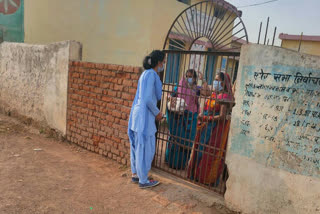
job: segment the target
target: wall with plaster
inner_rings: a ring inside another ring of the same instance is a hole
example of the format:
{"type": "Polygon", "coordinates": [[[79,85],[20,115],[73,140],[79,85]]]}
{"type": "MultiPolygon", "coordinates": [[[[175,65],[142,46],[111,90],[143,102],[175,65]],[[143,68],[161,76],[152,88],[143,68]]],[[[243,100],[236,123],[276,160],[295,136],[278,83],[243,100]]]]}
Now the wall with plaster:
{"type": "Polygon", "coordinates": [[[59,131],[65,136],[66,132],[67,89],[68,79],[68,72],[69,60],[79,60],[81,56],[81,44],[77,42],[69,41],[45,45],[36,45],[13,43],[4,42],[0,46],[0,109],[9,112],[16,112],[19,114],[33,119],[59,131]]]}
{"type": "Polygon", "coordinates": [[[113,63],[117,64],[141,66],[143,57],[154,49],[161,49],[170,26],[179,12],[189,6],[174,0],[139,0],[135,1],[129,0],[119,0],[115,1],[105,0],[57,0],[53,1],[49,0],[35,0],[25,2],[25,40],[27,43],[42,44],[67,40],[75,40],[83,43],[83,60],[93,62],[113,63]]]}
{"type": "Polygon", "coordinates": [[[236,98],[236,105],[233,110],[230,136],[227,155],[227,163],[230,175],[227,184],[227,190],[225,197],[227,204],[233,209],[247,213],[320,213],[320,207],[320,91],[320,57],[300,53],[282,48],[259,45],[247,45],[242,47],[237,83],[236,98]]]}

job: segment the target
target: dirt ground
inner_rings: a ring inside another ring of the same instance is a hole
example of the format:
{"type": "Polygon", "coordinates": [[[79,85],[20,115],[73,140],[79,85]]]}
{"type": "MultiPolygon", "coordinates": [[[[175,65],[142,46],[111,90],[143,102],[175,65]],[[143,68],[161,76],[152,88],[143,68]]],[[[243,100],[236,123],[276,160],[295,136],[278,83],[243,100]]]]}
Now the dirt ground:
{"type": "Polygon", "coordinates": [[[113,161],[66,142],[62,142],[47,137],[34,128],[27,126],[12,118],[0,114],[0,213],[8,214],[15,213],[67,213],[140,213],[215,213],[219,214],[230,213],[223,205],[222,200],[213,193],[176,180],[165,174],[153,171],[153,177],[161,181],[161,185],[152,189],[140,190],[137,185],[130,182],[130,170],[113,161]]]}

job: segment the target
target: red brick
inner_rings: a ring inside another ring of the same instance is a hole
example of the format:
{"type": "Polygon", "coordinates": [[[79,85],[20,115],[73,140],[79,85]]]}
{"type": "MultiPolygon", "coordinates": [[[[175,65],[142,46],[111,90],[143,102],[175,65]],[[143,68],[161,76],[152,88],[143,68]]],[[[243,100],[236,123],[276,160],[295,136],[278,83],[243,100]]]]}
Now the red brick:
{"type": "Polygon", "coordinates": [[[110,122],[114,122],[114,118],[115,119],[113,116],[109,115],[107,115],[105,119],[110,122]]]}
{"type": "Polygon", "coordinates": [[[130,114],[131,109],[130,108],[122,107],[121,110],[123,113],[130,114]]]}
{"type": "MultiPolygon", "coordinates": [[[[78,83],[81,84],[85,83],[84,82],[84,79],[78,79],[78,83]]],[[[80,78],[81,78],[81,77],[80,76],[80,78]]]]}
{"type": "Polygon", "coordinates": [[[101,117],[101,113],[97,112],[95,112],[94,111],[93,116],[101,118],[99,117],[101,117]]]}
{"type": "Polygon", "coordinates": [[[123,71],[128,72],[133,72],[134,68],[131,66],[124,66],[123,69],[123,71]]]}
{"type": "Polygon", "coordinates": [[[123,65],[119,65],[117,70],[118,72],[122,72],[124,67],[123,65]]]}
{"type": "Polygon", "coordinates": [[[108,158],[112,159],[112,153],[110,151],[108,154],[108,158]]]}
{"type": "Polygon", "coordinates": [[[97,95],[92,93],[91,94],[90,92],[89,97],[94,98],[96,98],[97,95]]]}
{"type": "Polygon", "coordinates": [[[105,141],[105,145],[106,144],[110,146],[114,145],[113,144],[113,141],[111,139],[107,139],[106,137],[105,141]]]}
{"type": "Polygon", "coordinates": [[[110,83],[109,88],[109,89],[113,90],[114,88],[114,83],[110,83]]]}
{"type": "Polygon", "coordinates": [[[122,91],[124,87],[123,85],[119,85],[115,84],[114,86],[114,90],[118,91],[122,91]]]}
{"type": "Polygon", "coordinates": [[[116,155],[119,156],[120,154],[119,150],[115,149],[116,148],[111,148],[111,152],[116,155]]]}
{"type": "Polygon", "coordinates": [[[111,76],[111,73],[113,72],[106,70],[104,70],[100,73],[104,76],[108,76],[107,77],[111,76]]]}
{"type": "Polygon", "coordinates": [[[99,86],[102,88],[108,89],[110,87],[110,83],[103,83],[99,86]]]}
{"type": "Polygon", "coordinates": [[[121,118],[121,112],[115,110],[113,111],[112,112],[112,116],[119,118],[121,118]]]}
{"type": "Polygon", "coordinates": [[[109,96],[114,97],[118,94],[114,91],[109,90],[108,93],[109,96]]]}
{"type": "Polygon", "coordinates": [[[94,104],[95,99],[88,99],[89,104],[94,104]]]}
{"type": "Polygon", "coordinates": [[[94,86],[98,86],[99,85],[98,82],[94,81],[89,81],[89,85],[94,86]]]}
{"type": "Polygon", "coordinates": [[[114,98],[112,99],[113,103],[120,105],[124,104],[123,103],[123,100],[118,98],[114,98]]]}
{"type": "Polygon", "coordinates": [[[102,94],[102,89],[100,88],[96,88],[95,87],[94,92],[98,94],[102,94]]]}
{"type": "Polygon", "coordinates": [[[117,84],[118,80],[118,78],[114,78],[110,79],[110,82],[117,84]]]}
{"type": "Polygon", "coordinates": [[[75,89],[79,89],[79,85],[77,84],[72,84],[71,87],[75,89]]]}
{"type": "Polygon", "coordinates": [[[129,92],[129,87],[125,86],[127,87],[124,87],[122,91],[125,92],[129,92]]]}
{"type": "Polygon", "coordinates": [[[120,67],[118,65],[110,64],[108,66],[108,70],[118,71],[118,67],[120,67]]]}
{"type": "Polygon", "coordinates": [[[119,137],[123,139],[128,139],[128,135],[124,133],[119,133],[119,137]]]}
{"type": "Polygon", "coordinates": [[[123,83],[123,79],[118,79],[117,84],[121,85],[123,83]]]}
{"type": "Polygon", "coordinates": [[[127,126],[128,125],[128,121],[126,120],[120,120],[120,125],[127,126]]]}
{"type": "Polygon", "coordinates": [[[108,77],[104,77],[103,80],[105,82],[110,83],[111,82],[113,78],[108,77]]]}
{"type": "Polygon", "coordinates": [[[93,69],[90,69],[89,73],[92,74],[96,75],[97,74],[97,70],[93,69]]]}
{"type": "Polygon", "coordinates": [[[89,116],[88,119],[89,121],[94,122],[95,120],[95,118],[91,116],[89,116]]]}
{"type": "Polygon", "coordinates": [[[117,162],[120,163],[121,163],[121,160],[122,158],[118,156],[117,158],[117,162]]]}
{"type": "Polygon", "coordinates": [[[97,100],[94,100],[94,104],[100,106],[104,103],[101,101],[99,100],[101,99],[97,100]]]}
{"type": "Polygon", "coordinates": [[[122,158],[121,162],[124,166],[125,165],[127,164],[127,160],[124,158],[122,158]]]}
{"type": "Polygon", "coordinates": [[[91,76],[92,75],[86,74],[84,75],[84,79],[91,80],[92,79],[91,76]]]}
{"type": "Polygon", "coordinates": [[[117,93],[116,97],[121,98],[122,96],[122,92],[117,92],[117,93]]]}
{"type": "Polygon", "coordinates": [[[103,79],[103,77],[99,75],[96,76],[96,81],[102,81],[103,79]]]}
{"type": "Polygon", "coordinates": [[[101,136],[107,137],[106,136],[106,132],[100,131],[97,133],[101,136]]]}
{"type": "Polygon", "coordinates": [[[97,70],[98,69],[104,69],[105,65],[106,64],[98,63],[96,65],[97,70]]]}
{"type": "Polygon", "coordinates": [[[108,103],[107,106],[107,108],[112,109],[116,109],[116,106],[114,104],[108,103]]]}
{"type": "Polygon", "coordinates": [[[102,96],[102,100],[106,102],[111,102],[112,100],[112,98],[107,96],[102,96]]]}
{"type": "Polygon", "coordinates": [[[89,133],[85,131],[81,131],[81,135],[84,137],[88,137],[89,135],[89,133]]]}
{"type": "MultiPolygon", "coordinates": [[[[83,109],[85,108],[81,109],[81,113],[84,114],[88,114],[88,109],[83,109]]],[[[85,99],[84,97],[83,99],[85,99]]]]}
{"type": "Polygon", "coordinates": [[[125,79],[124,81],[123,79],[123,85],[126,86],[131,87],[133,85],[133,81],[129,79],[125,79]]]}
{"type": "Polygon", "coordinates": [[[79,78],[79,73],[73,73],[72,76],[74,78],[79,78]]]}
{"type": "Polygon", "coordinates": [[[77,70],[81,73],[86,73],[87,71],[88,70],[82,67],[81,67],[77,70]]]}
{"type": "Polygon", "coordinates": [[[138,84],[138,82],[133,82],[132,85],[132,87],[137,88],[138,84]]]}
{"type": "Polygon", "coordinates": [[[131,100],[132,95],[131,94],[123,93],[122,94],[122,99],[127,100],[131,100]]]}
{"type": "Polygon", "coordinates": [[[139,67],[135,67],[133,72],[137,74],[139,74],[141,69],[143,69],[139,67]]]}
{"type": "Polygon", "coordinates": [[[131,74],[131,77],[129,77],[133,80],[139,80],[139,75],[137,74],[131,74]]]}
{"type": "Polygon", "coordinates": [[[134,88],[129,88],[129,92],[130,94],[134,94],[135,96],[136,92],[136,89],[134,88]]]}
{"type": "Polygon", "coordinates": [[[119,136],[119,130],[115,129],[114,128],[113,136],[119,136]]]}
{"type": "Polygon", "coordinates": [[[120,117],[124,120],[127,120],[128,118],[128,114],[124,113],[122,113],[122,117],[120,117]]]}
{"type": "Polygon", "coordinates": [[[96,106],[91,104],[88,104],[88,108],[94,110],[96,109],[96,106]]]}

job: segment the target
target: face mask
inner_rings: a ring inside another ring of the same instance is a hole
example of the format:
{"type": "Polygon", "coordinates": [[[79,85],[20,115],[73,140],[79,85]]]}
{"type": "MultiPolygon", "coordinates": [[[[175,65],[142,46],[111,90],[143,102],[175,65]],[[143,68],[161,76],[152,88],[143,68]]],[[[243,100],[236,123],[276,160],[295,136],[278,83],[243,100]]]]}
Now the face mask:
{"type": "Polygon", "coordinates": [[[188,78],[188,83],[191,84],[193,83],[193,78],[188,78]]]}
{"type": "Polygon", "coordinates": [[[216,80],[214,80],[213,85],[215,90],[218,91],[222,91],[223,89],[222,85],[221,87],[221,82],[216,80]]]}
{"type": "Polygon", "coordinates": [[[158,71],[157,72],[159,73],[163,71],[164,71],[164,64],[160,67],[158,67],[158,71]]]}

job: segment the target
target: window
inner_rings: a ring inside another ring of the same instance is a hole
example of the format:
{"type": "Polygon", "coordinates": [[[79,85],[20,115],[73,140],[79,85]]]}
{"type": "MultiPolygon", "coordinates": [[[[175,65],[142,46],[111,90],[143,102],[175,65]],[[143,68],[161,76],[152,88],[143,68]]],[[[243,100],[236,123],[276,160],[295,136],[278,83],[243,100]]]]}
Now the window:
{"type": "Polygon", "coordinates": [[[179,2],[189,5],[191,4],[191,0],[176,0],[179,2]]]}
{"type": "Polygon", "coordinates": [[[206,68],[205,73],[205,78],[208,84],[211,85],[212,85],[213,81],[215,77],[213,76],[214,72],[216,57],[212,55],[209,55],[207,58],[206,68]]]}
{"type": "MultiPolygon", "coordinates": [[[[167,62],[165,76],[165,83],[177,83],[179,80],[180,62],[180,53],[169,53],[167,56],[167,62]]],[[[178,49],[174,47],[174,46],[176,42],[174,40],[170,40],[169,43],[170,44],[169,49],[172,50],[178,50],[178,49]]]]}

